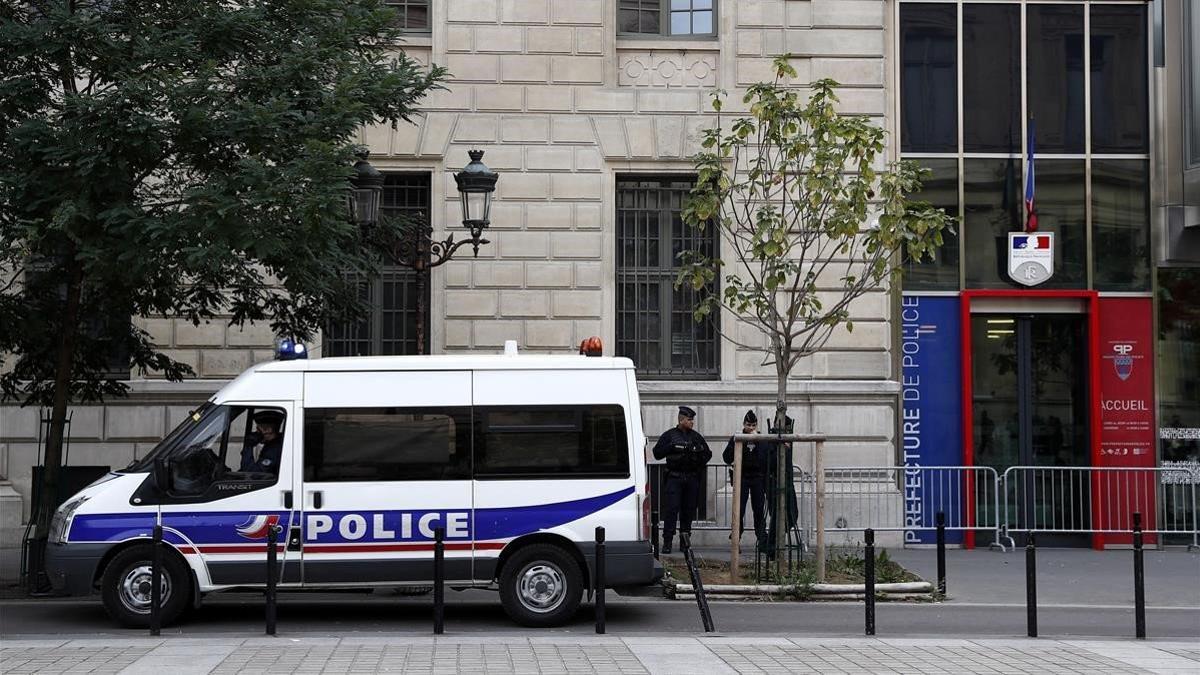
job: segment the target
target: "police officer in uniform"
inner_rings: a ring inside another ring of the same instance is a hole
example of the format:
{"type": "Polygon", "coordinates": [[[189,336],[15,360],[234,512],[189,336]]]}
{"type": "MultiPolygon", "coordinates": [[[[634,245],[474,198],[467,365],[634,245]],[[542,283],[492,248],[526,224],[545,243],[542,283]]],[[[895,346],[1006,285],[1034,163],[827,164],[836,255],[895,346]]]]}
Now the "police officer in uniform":
{"type": "Polygon", "coordinates": [[[679,406],[678,425],[663,433],[653,449],[655,459],[665,459],[666,466],[664,528],[664,544],[662,550],[664,554],[672,552],[672,543],[678,518],[680,532],[690,534],[691,526],[699,500],[702,474],[712,454],[703,436],[694,430],[696,411],[686,406],[679,406]]]}
{"type": "MultiPolygon", "coordinates": [[[[738,523],[738,534],[739,540],[744,528],[747,500],[752,504],[754,529],[759,547],[767,543],[766,508],[764,503],[767,471],[767,458],[772,454],[770,444],[759,442],[747,442],[743,444],[740,502],[740,513],[742,521],[738,523]]],[[[744,416],[742,433],[747,434],[755,433],[757,428],[757,417],[753,410],[748,410],[744,416]]],[[[723,461],[732,468],[734,461],[735,442],[731,436],[724,450],[723,461]]]]}
{"type": "Polygon", "coordinates": [[[277,411],[266,410],[254,414],[255,432],[249,436],[241,454],[240,472],[268,473],[277,474],[282,453],[282,432],[283,415],[277,411]]]}

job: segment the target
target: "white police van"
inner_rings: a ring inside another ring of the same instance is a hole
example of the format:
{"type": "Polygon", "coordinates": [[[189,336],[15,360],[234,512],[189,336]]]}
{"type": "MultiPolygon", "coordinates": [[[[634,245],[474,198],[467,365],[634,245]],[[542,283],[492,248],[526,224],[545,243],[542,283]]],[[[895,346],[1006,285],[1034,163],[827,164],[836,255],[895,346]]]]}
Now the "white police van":
{"type": "Polygon", "coordinates": [[[445,582],[452,588],[495,588],[509,616],[527,626],[559,626],[572,617],[591,582],[596,526],[606,528],[606,586],[618,588],[654,583],[662,572],[650,549],[643,434],[633,363],[625,358],[515,355],[515,347],[506,355],[330,358],[263,363],[244,372],[193,413],[142,460],[91,485],[64,504],[55,515],[46,559],[53,585],[74,595],[100,592],[107,611],[128,627],[149,625],[152,527],[162,524],[165,543],[162,619],[168,623],[209,592],[265,586],[267,534],[273,524],[283,528],[279,549],[280,589],[430,586],[432,581],[435,528],[445,528],[445,582]],[[256,443],[254,422],[265,410],[282,419],[282,446],[273,472],[269,460],[244,471],[243,449],[256,443]]]}

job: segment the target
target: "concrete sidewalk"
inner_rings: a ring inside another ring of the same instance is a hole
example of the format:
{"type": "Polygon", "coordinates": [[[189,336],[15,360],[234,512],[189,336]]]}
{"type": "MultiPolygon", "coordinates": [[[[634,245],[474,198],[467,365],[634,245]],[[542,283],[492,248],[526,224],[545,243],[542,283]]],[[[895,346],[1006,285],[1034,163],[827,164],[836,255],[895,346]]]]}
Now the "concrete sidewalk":
{"type": "Polygon", "coordinates": [[[785,672],[810,673],[1195,673],[1200,672],[1200,644],[1179,642],[952,639],[938,640],[666,636],[613,637],[582,635],[568,636],[395,636],[306,638],[277,637],[28,639],[0,641],[0,673],[115,672],[147,675],[180,674],[328,672],[489,673],[699,673],[703,674],[785,672]]]}

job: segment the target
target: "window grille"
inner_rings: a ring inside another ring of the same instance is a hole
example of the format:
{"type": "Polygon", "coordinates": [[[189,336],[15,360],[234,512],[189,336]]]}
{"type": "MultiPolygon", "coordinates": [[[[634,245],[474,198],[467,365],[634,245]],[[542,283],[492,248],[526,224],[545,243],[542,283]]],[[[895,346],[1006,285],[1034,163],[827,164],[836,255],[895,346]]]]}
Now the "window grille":
{"type": "Polygon", "coordinates": [[[719,375],[719,340],[713,320],[697,323],[692,314],[699,295],[689,287],[673,288],[681,262],[679,256],[684,250],[695,250],[709,256],[715,255],[716,248],[713,228],[708,228],[702,233],[682,223],[681,210],[694,181],[690,177],[629,177],[619,179],[617,185],[617,353],[632,358],[641,376],[666,379],[716,379],[719,375]]]}
{"type": "MultiPolygon", "coordinates": [[[[360,279],[358,285],[360,299],[370,307],[370,311],[356,321],[327,325],[321,352],[326,356],[385,355],[408,355],[417,353],[417,286],[415,272],[407,267],[389,265],[383,268],[379,277],[372,280],[360,279]]],[[[431,188],[429,174],[396,174],[386,174],[381,204],[381,217],[402,214],[409,217],[427,219],[431,206],[431,188]]],[[[424,342],[429,345],[428,307],[430,303],[429,284],[426,284],[424,304],[426,314],[424,342]]]]}
{"type": "MultiPolygon", "coordinates": [[[[105,313],[109,309],[94,300],[90,302],[85,301],[81,309],[78,328],[82,338],[96,349],[100,360],[98,374],[105,379],[124,381],[131,379],[132,355],[128,339],[130,328],[130,313],[113,314],[105,313]]],[[[67,292],[62,260],[40,255],[28,261],[24,275],[25,292],[40,296],[35,302],[44,303],[41,311],[58,316],[65,304],[67,292]]],[[[170,345],[157,345],[164,348],[170,345]]],[[[77,351],[83,350],[77,346],[77,351]]]]}

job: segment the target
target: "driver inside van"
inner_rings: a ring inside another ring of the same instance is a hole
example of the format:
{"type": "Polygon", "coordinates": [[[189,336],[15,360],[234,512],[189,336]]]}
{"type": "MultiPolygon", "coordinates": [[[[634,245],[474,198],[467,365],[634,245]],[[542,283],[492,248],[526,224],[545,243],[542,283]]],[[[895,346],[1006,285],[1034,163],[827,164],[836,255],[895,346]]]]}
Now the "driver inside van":
{"type": "Polygon", "coordinates": [[[284,418],[280,412],[267,410],[254,414],[255,432],[249,435],[241,453],[241,463],[239,471],[277,474],[282,451],[282,426],[284,418]]]}

